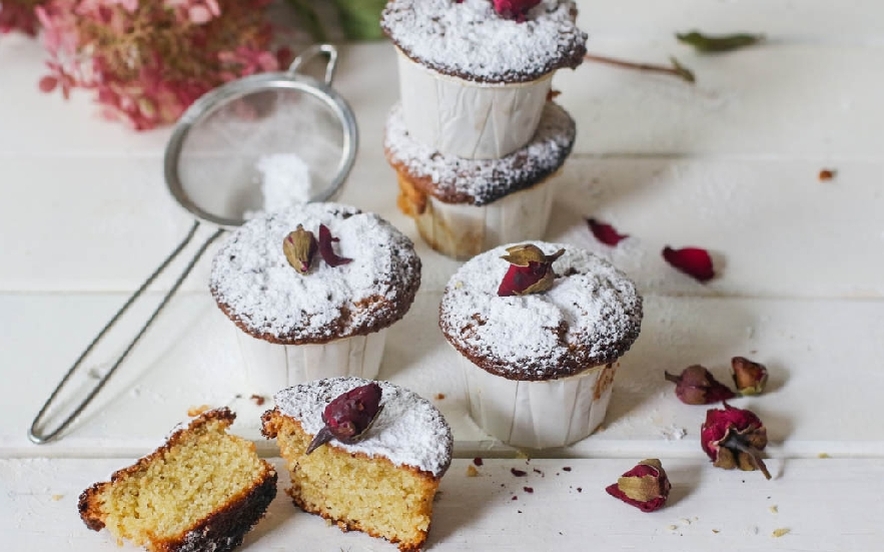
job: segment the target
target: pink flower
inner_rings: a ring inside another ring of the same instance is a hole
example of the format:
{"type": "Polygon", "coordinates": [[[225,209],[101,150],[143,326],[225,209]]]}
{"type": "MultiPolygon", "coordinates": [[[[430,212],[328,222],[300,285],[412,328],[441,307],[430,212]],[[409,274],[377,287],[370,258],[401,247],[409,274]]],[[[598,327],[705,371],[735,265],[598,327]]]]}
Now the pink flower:
{"type": "Polygon", "coordinates": [[[262,11],[270,0],[166,0],[160,1],[118,0],[37,0],[46,2],[35,13],[44,28],[43,41],[49,54],[49,73],[40,80],[40,89],[47,93],[59,88],[66,97],[75,88],[93,91],[103,117],[124,121],[138,131],[174,122],[192,102],[209,90],[227,81],[257,72],[277,70],[279,66],[277,54],[271,47],[271,28],[262,11]]]}
{"type": "Polygon", "coordinates": [[[0,34],[6,33],[17,30],[34,37],[37,33],[38,23],[38,19],[35,12],[35,8],[40,0],[3,0],[0,4],[0,34]]]}

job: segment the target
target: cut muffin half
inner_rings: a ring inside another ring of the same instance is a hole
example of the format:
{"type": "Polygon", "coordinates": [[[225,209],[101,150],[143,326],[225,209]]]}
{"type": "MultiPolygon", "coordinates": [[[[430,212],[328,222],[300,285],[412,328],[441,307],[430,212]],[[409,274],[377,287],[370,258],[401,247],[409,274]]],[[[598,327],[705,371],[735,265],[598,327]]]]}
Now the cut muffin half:
{"type": "Polygon", "coordinates": [[[120,541],[126,539],[153,552],[176,552],[211,550],[215,552],[229,551],[241,544],[245,535],[259,520],[276,494],[277,474],[273,466],[257,456],[254,443],[226,433],[236,416],[226,407],[203,413],[184,428],[173,433],[163,446],[135,463],[112,474],[110,481],[96,483],[81,494],[78,505],[81,518],[88,527],[96,531],[106,528],[120,541]]]}

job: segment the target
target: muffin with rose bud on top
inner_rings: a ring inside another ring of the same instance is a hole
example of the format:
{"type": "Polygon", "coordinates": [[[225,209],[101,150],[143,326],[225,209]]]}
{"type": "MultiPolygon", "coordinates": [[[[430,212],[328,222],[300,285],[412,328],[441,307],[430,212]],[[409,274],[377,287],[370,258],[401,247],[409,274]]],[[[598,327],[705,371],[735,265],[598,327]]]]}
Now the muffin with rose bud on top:
{"type": "Polygon", "coordinates": [[[575,68],[583,61],[587,36],[575,24],[577,12],[574,2],[566,0],[390,0],[382,14],[381,26],[397,48],[403,120],[414,139],[443,154],[473,159],[498,159],[524,147],[531,139],[540,121],[555,70],[566,67],[575,68]]]}
{"type": "Polygon", "coordinates": [[[472,419],[489,434],[510,445],[537,449],[564,446],[580,440],[592,433],[604,419],[617,362],[639,335],[642,316],[642,299],[632,281],[622,272],[603,259],[572,245],[535,242],[497,247],[469,260],[453,275],[446,286],[440,306],[440,327],[447,340],[460,352],[469,395],[469,408],[472,419]]]}
{"type": "Polygon", "coordinates": [[[374,379],[378,373],[385,342],[386,329],[404,316],[411,306],[420,284],[421,264],[410,239],[377,214],[363,212],[356,208],[334,203],[307,203],[249,220],[230,235],[215,254],[210,277],[210,289],[219,307],[241,331],[236,332],[249,382],[256,393],[271,394],[290,385],[325,377],[350,375],[374,379]]]}
{"type": "Polygon", "coordinates": [[[420,550],[427,537],[431,522],[433,503],[440,481],[450,465],[453,446],[451,429],[442,414],[427,400],[407,389],[388,382],[375,382],[353,377],[339,377],[305,383],[279,391],[275,396],[276,407],[264,414],[262,432],[268,438],[275,438],[291,474],[291,486],[287,491],[297,506],[310,513],[320,515],[344,530],[358,530],[396,543],[402,552],[420,550]]]}

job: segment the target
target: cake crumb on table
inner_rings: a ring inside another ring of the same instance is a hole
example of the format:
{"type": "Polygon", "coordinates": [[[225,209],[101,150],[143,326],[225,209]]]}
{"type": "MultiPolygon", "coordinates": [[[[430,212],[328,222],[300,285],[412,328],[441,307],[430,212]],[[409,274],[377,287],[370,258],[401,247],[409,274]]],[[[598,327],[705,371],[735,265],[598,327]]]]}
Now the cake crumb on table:
{"type": "Polygon", "coordinates": [[[833,179],[837,173],[834,169],[821,169],[818,176],[820,182],[824,182],[829,181],[833,179]]]}
{"type": "Polygon", "coordinates": [[[777,538],[781,537],[789,533],[791,529],[785,528],[777,528],[779,529],[775,529],[772,533],[772,537],[777,538]]]}
{"type": "Polygon", "coordinates": [[[200,415],[206,412],[212,408],[208,405],[204,404],[199,406],[192,406],[188,409],[187,414],[190,417],[195,417],[200,415]]]}
{"type": "Polygon", "coordinates": [[[776,505],[772,505],[768,508],[770,512],[775,514],[778,513],[778,506],[776,505]]]}
{"type": "Polygon", "coordinates": [[[467,477],[475,477],[479,475],[479,472],[474,465],[470,464],[467,465],[466,473],[467,477]]]}
{"type": "Polygon", "coordinates": [[[435,395],[435,399],[438,400],[444,400],[446,397],[447,396],[443,393],[438,393],[435,395]]]}

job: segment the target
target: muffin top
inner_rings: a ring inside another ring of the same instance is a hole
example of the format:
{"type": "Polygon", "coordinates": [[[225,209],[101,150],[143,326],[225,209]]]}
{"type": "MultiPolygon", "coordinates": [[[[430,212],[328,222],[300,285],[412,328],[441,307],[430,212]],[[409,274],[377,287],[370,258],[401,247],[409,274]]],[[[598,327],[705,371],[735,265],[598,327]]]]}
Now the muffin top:
{"type": "MultiPolygon", "coordinates": [[[[450,465],[453,447],[453,439],[450,427],[438,409],[427,400],[407,389],[385,381],[377,381],[382,388],[381,403],[382,409],[363,438],[356,443],[346,444],[336,440],[331,441],[325,446],[333,446],[349,452],[384,457],[396,465],[410,466],[438,477],[442,476],[450,465]]],[[[370,380],[353,377],[340,377],[313,381],[281,390],[274,397],[277,411],[299,422],[305,432],[314,435],[323,428],[322,414],[327,404],[340,395],[357,387],[368,384],[370,380]]]]}
{"type": "Polygon", "coordinates": [[[503,17],[496,12],[490,0],[390,0],[381,16],[381,27],[402,52],[414,61],[441,73],[480,83],[512,83],[532,81],[558,68],[579,66],[584,55],[587,35],[577,28],[575,21],[577,11],[574,2],[567,0],[543,0],[528,11],[523,22],[503,17]]]}
{"type": "Polygon", "coordinates": [[[410,240],[389,223],[375,214],[362,212],[354,207],[331,203],[310,203],[297,206],[249,221],[232,233],[219,249],[213,261],[210,278],[210,290],[220,308],[244,331],[256,337],[275,343],[292,344],[325,343],[331,340],[379,331],[400,319],[408,310],[420,284],[421,263],[410,240]],[[317,251],[307,274],[301,274],[290,265],[283,251],[283,240],[300,225],[318,237],[320,225],[326,225],[333,237],[332,248],[339,256],[352,259],[348,264],[330,266],[317,251]]]}
{"type": "Polygon", "coordinates": [[[440,307],[440,328],[450,343],[475,364],[490,373],[514,380],[538,381],[571,376],[593,367],[612,363],[626,352],[638,336],[642,317],[642,300],[633,282],[622,272],[606,261],[584,250],[569,245],[531,242],[548,255],[564,248],[564,253],[551,264],[556,276],[551,288],[544,292],[515,296],[498,296],[498,287],[511,264],[502,258],[513,244],[499,247],[478,255],[463,265],[452,277],[446,287],[440,307]]]}
{"type": "Polygon", "coordinates": [[[542,181],[561,167],[570,153],[576,136],[576,123],[565,110],[553,102],[546,102],[537,130],[527,145],[500,159],[469,159],[443,154],[413,138],[406,129],[400,104],[394,107],[387,121],[384,147],[387,159],[397,170],[405,172],[412,183],[424,193],[433,196],[446,203],[459,203],[479,206],[487,204],[516,191],[528,188],[542,181]]]}

